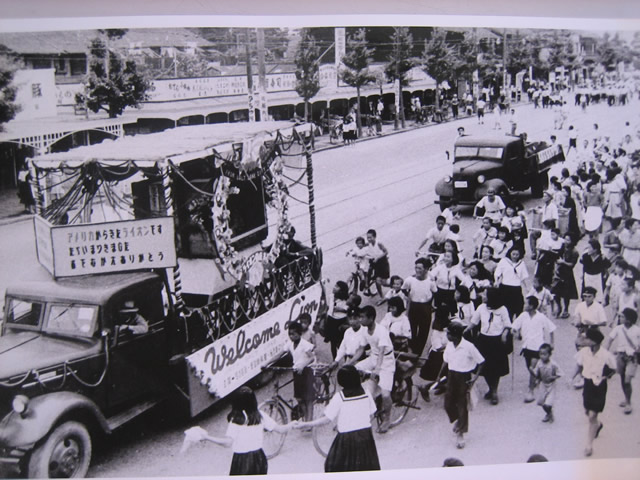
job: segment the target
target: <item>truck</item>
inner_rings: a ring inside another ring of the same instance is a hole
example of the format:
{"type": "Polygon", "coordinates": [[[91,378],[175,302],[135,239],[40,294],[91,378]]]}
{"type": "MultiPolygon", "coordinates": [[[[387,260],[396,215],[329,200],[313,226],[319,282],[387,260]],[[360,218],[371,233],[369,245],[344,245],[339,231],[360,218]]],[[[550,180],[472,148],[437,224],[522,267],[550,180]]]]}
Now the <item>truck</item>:
{"type": "Polygon", "coordinates": [[[487,191],[491,188],[504,198],[515,192],[530,189],[533,197],[541,198],[544,190],[548,187],[549,178],[547,173],[553,164],[564,161],[564,154],[561,144],[548,145],[544,142],[527,142],[524,135],[497,135],[475,135],[461,136],[457,138],[454,147],[453,172],[438,181],[436,185],[437,202],[442,210],[453,205],[473,205],[486,195],[487,191]]]}
{"type": "Polygon", "coordinates": [[[125,138],[63,152],[38,156],[30,160],[38,212],[33,221],[38,260],[47,274],[43,278],[7,285],[0,334],[0,463],[31,478],[69,478],[87,475],[96,438],[110,433],[164,401],[193,417],[260,374],[263,367],[284,350],[288,338],[285,324],[308,312],[314,322],[327,310],[321,279],[321,250],[315,245],[313,216],[309,248],[291,248],[289,214],[302,215],[302,210],[289,209],[286,199],[290,191],[298,195],[302,185],[281,183],[291,168],[307,177],[305,187],[312,185],[309,128],[273,125],[269,132],[264,124],[252,127],[222,126],[182,127],[162,133],[125,138]],[[130,329],[132,318],[146,325],[142,330],[130,329]],[[244,144],[236,140],[240,131],[250,140],[244,144]],[[244,197],[234,205],[234,196],[244,197]]]}

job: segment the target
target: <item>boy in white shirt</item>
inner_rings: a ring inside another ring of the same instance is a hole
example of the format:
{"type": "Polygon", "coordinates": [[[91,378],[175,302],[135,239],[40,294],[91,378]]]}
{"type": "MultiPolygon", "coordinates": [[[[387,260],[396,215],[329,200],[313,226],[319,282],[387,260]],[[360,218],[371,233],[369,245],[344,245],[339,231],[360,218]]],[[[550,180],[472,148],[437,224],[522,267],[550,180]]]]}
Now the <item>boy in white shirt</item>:
{"type": "Polygon", "coordinates": [[[308,366],[315,361],[314,345],[310,343],[302,338],[303,328],[299,322],[295,321],[288,324],[288,329],[289,341],[286,346],[285,353],[289,353],[293,360],[294,396],[300,409],[300,418],[308,421],[312,419],[313,411],[313,402],[315,397],[313,372],[308,366]]]}
{"type": "Polygon", "coordinates": [[[343,339],[337,351],[335,359],[330,365],[330,369],[334,369],[342,362],[346,365],[354,365],[360,358],[355,356],[359,349],[364,349],[367,343],[363,335],[364,331],[361,327],[359,316],[360,315],[359,308],[351,308],[348,313],[348,318],[349,328],[345,330],[343,339]]]}
{"type": "Polygon", "coordinates": [[[636,325],[638,314],[636,311],[630,308],[625,308],[619,315],[621,324],[616,326],[609,334],[607,341],[606,348],[616,355],[617,365],[617,370],[620,376],[622,388],[625,399],[620,405],[624,410],[624,414],[632,414],[631,402],[632,388],[631,383],[636,372],[637,366],[637,360],[640,353],[640,328],[636,325]]]}
{"type": "Polygon", "coordinates": [[[522,341],[522,349],[521,353],[525,359],[527,369],[530,373],[529,382],[529,390],[524,400],[526,404],[534,401],[534,391],[537,381],[535,377],[531,372],[535,368],[539,358],[539,351],[542,344],[548,343],[553,347],[553,333],[556,327],[550,319],[538,311],[539,302],[537,296],[527,296],[524,307],[524,312],[519,315],[514,322],[512,327],[522,341]],[[550,339],[546,343],[546,337],[550,339]]]}

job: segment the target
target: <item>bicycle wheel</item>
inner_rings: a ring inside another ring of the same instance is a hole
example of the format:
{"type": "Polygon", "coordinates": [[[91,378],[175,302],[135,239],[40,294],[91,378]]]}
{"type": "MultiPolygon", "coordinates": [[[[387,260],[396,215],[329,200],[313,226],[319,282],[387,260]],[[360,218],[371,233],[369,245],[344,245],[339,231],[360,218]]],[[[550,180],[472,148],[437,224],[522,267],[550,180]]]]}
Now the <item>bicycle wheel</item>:
{"type": "Polygon", "coordinates": [[[392,393],[392,405],[390,417],[390,424],[392,427],[398,425],[403,421],[411,407],[415,406],[417,399],[417,389],[414,387],[412,382],[404,379],[392,393]]]}
{"type": "MultiPolygon", "coordinates": [[[[326,458],[333,441],[337,434],[337,429],[333,422],[329,422],[322,425],[314,426],[312,434],[314,446],[317,452],[326,458]]],[[[326,407],[326,403],[314,403],[313,412],[313,417],[314,419],[322,417],[324,410],[326,407]]]]}
{"type": "Polygon", "coordinates": [[[358,275],[354,273],[349,277],[348,284],[348,290],[349,294],[357,294],[358,292],[359,284],[359,280],[358,275]]]}
{"type": "MultiPolygon", "coordinates": [[[[274,431],[265,431],[264,434],[263,450],[268,460],[269,459],[274,458],[281,450],[287,434],[274,431]]],[[[259,410],[273,419],[278,424],[283,425],[288,423],[286,412],[283,406],[278,402],[272,399],[264,402],[259,405],[259,410]]]]}

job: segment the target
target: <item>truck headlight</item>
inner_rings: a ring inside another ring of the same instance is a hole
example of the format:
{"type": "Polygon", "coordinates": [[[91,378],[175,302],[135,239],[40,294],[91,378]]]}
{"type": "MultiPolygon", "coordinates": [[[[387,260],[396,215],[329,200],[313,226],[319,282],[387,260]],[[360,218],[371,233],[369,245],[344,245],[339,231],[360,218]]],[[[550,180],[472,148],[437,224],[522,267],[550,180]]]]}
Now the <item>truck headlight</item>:
{"type": "Polygon", "coordinates": [[[452,177],[448,175],[444,177],[445,184],[446,183],[451,183],[452,179],[452,177]]]}
{"type": "Polygon", "coordinates": [[[13,398],[12,404],[12,408],[14,412],[23,416],[26,412],[28,408],[29,400],[28,396],[22,395],[18,395],[13,398]]]}
{"type": "Polygon", "coordinates": [[[477,179],[477,180],[479,184],[483,184],[485,181],[486,180],[484,175],[479,175],[477,179]]]}

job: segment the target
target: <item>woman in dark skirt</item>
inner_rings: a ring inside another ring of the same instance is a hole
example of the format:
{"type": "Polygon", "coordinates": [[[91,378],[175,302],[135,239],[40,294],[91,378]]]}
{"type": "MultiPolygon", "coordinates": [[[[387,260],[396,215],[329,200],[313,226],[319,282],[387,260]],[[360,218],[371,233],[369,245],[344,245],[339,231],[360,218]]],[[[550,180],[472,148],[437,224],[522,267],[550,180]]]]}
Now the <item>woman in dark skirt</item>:
{"type": "Polygon", "coordinates": [[[575,243],[574,236],[568,233],[564,236],[565,243],[559,259],[556,262],[553,281],[551,287],[551,292],[556,296],[557,312],[563,311],[560,315],[564,319],[569,318],[569,308],[570,300],[578,299],[578,293],[573,270],[579,259],[579,254],[575,247],[575,243]]]}
{"type": "Polygon", "coordinates": [[[500,289],[491,288],[486,291],[486,303],[481,304],[475,312],[468,327],[465,331],[465,334],[470,332],[479,327],[479,333],[474,342],[477,349],[485,359],[482,374],[489,388],[484,399],[490,400],[493,405],[498,405],[497,391],[500,379],[509,373],[508,346],[508,335],[511,328],[511,322],[509,312],[502,304],[500,289]]]}
{"type": "Polygon", "coordinates": [[[524,253],[519,249],[513,246],[504,258],[500,260],[495,272],[495,284],[499,287],[500,296],[504,305],[512,318],[522,313],[524,304],[523,290],[526,290],[526,281],[529,277],[529,273],[523,259],[524,253]]]}
{"type": "Polygon", "coordinates": [[[335,421],[338,433],[331,446],[325,462],[325,472],[341,472],[375,470],[380,470],[378,455],[371,427],[371,417],[376,411],[376,406],[370,395],[365,392],[361,384],[360,375],[353,365],[343,366],[337,373],[337,382],[343,389],[336,393],[327,406],[322,417],[309,422],[293,422],[293,428],[300,428],[311,427],[335,421]]]}
{"type": "Polygon", "coordinates": [[[204,434],[201,439],[223,446],[230,446],[234,451],[229,475],[252,475],[267,474],[268,465],[266,456],[262,448],[264,430],[275,431],[283,433],[289,430],[286,425],[279,425],[272,419],[258,410],[257,402],[254,392],[248,387],[241,387],[234,395],[232,402],[232,409],[227,418],[229,423],[225,437],[215,437],[204,434]]]}

